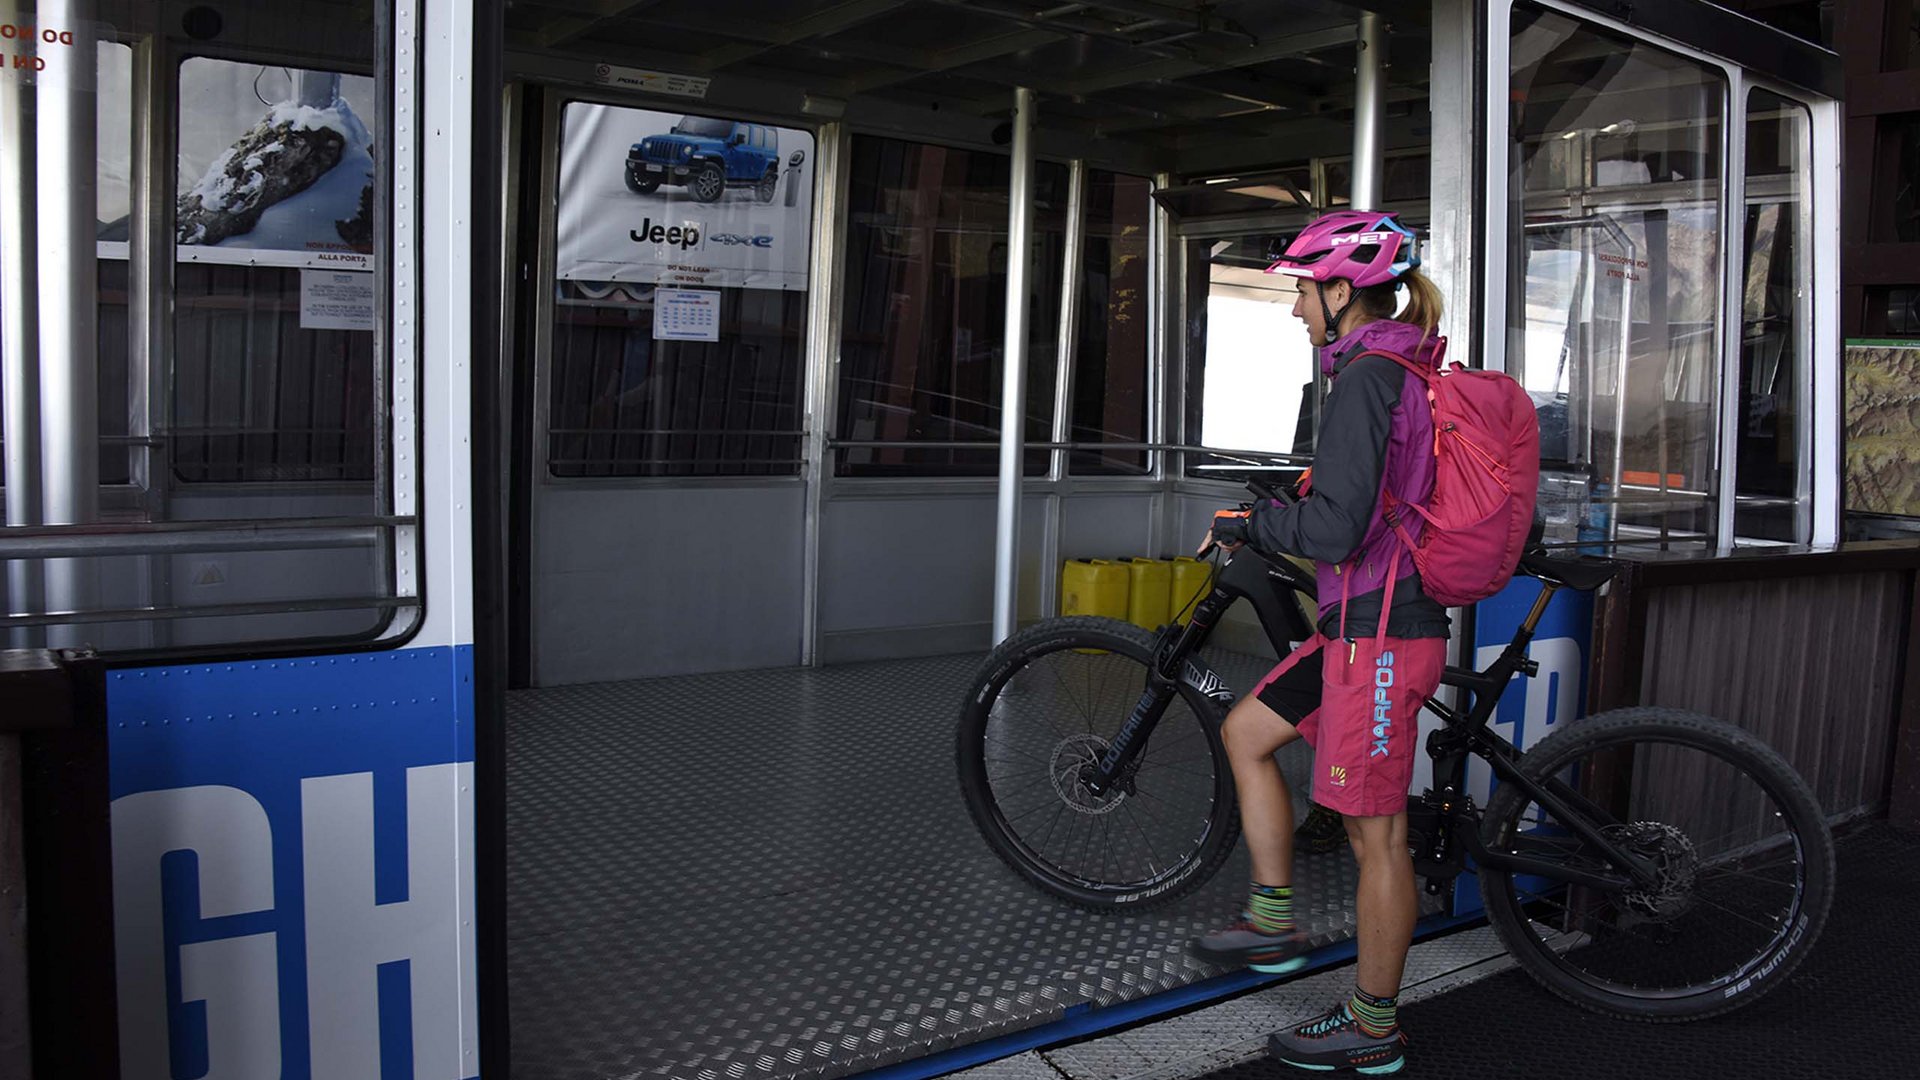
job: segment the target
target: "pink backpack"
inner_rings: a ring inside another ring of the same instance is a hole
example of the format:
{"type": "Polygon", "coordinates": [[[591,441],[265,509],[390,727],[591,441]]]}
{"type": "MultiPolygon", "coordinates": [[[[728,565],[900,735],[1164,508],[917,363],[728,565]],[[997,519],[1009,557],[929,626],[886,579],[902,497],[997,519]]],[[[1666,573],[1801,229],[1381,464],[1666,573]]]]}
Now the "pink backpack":
{"type": "MultiPolygon", "coordinates": [[[[1429,371],[1394,353],[1371,351],[1400,364],[1426,384],[1435,433],[1436,477],[1428,507],[1403,502],[1387,492],[1384,517],[1411,551],[1426,594],[1446,606],[1464,606],[1492,596],[1503,588],[1514,574],[1533,520],[1539,476],[1539,431],[1536,407],[1519,383],[1508,375],[1440,363],[1429,371]],[[1426,521],[1422,537],[1415,543],[1398,516],[1400,505],[1418,513],[1426,521]]],[[[1436,354],[1443,359],[1446,341],[1442,338],[1436,354]]]]}

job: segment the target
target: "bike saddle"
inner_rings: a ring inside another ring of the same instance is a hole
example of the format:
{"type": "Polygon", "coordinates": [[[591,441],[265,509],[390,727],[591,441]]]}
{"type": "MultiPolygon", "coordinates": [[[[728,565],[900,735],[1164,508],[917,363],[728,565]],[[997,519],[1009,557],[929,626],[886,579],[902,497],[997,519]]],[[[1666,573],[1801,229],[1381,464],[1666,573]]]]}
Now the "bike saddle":
{"type": "Polygon", "coordinates": [[[1543,551],[1534,550],[1524,553],[1519,562],[1520,570],[1529,575],[1555,584],[1562,585],[1581,591],[1592,591],[1610,580],[1620,571],[1619,563],[1603,559],[1579,557],[1551,557],[1543,551]]]}

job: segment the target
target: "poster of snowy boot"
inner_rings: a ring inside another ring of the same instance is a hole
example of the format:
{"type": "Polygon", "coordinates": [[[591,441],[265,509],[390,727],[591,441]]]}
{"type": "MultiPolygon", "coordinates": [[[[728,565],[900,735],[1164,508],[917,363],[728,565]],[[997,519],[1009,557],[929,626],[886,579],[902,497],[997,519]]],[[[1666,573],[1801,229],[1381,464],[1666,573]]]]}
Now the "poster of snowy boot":
{"type": "Polygon", "coordinates": [[[349,270],[372,270],[374,153],[377,138],[373,81],[367,77],[330,72],[263,66],[195,57],[180,67],[180,126],[176,236],[180,261],[349,270]]]}

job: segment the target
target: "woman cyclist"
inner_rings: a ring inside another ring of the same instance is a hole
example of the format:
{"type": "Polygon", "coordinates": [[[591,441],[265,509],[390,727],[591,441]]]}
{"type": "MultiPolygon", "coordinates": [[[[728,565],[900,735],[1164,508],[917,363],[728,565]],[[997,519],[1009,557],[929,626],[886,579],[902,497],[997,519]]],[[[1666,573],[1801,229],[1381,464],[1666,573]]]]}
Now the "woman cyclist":
{"type": "MultiPolygon", "coordinates": [[[[1315,560],[1321,616],[1316,637],[1295,650],[1230,712],[1223,727],[1252,864],[1251,896],[1238,922],[1192,941],[1191,952],[1211,962],[1282,973],[1302,966],[1308,943],[1294,925],[1291,880],[1293,814],[1291,796],[1273,754],[1302,736],[1314,747],[1313,800],[1342,816],[1361,875],[1357,892],[1358,982],[1351,996],[1318,1018],[1271,1036],[1271,1054],[1294,1066],[1390,1074],[1403,1066],[1405,1040],[1397,1025],[1396,998],[1417,914],[1415,880],[1407,840],[1406,798],[1417,748],[1418,712],[1441,678],[1450,626],[1446,610],[1423,593],[1410,553],[1387,519],[1385,498],[1425,505],[1434,479],[1433,425],[1422,381],[1384,351],[1431,370],[1439,362],[1436,329],[1443,303],[1435,286],[1418,272],[1417,237],[1392,214],[1346,210],[1321,217],[1297,237],[1267,272],[1295,276],[1300,290],[1293,310],[1318,348],[1320,369],[1332,382],[1304,498],[1216,516],[1210,539],[1315,560]]],[[[1417,540],[1423,523],[1418,514],[1402,514],[1399,521],[1417,540]]]]}

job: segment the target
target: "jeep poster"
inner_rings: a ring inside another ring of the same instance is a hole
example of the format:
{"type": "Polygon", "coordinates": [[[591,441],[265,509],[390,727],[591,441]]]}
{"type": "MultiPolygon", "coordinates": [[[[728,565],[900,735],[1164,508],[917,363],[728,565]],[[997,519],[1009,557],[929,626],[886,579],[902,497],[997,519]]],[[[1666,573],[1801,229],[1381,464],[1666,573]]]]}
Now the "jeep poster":
{"type": "Polygon", "coordinates": [[[805,290],[807,278],[815,147],[811,133],[757,122],[573,102],[564,113],[557,213],[557,276],[563,280],[648,283],[673,286],[805,290]]]}

